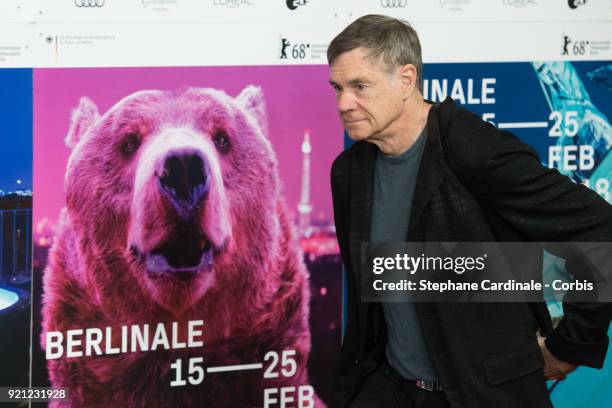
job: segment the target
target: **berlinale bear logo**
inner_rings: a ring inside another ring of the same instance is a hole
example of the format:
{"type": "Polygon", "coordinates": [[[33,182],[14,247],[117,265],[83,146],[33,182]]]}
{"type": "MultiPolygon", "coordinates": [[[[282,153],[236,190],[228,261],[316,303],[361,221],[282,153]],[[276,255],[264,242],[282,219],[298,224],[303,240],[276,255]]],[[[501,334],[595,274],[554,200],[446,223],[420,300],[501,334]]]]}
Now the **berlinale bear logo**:
{"type": "Polygon", "coordinates": [[[575,9],[578,7],[586,4],[587,0],[568,0],[568,5],[571,9],[575,9]]]}
{"type": "Polygon", "coordinates": [[[297,6],[303,6],[307,4],[308,2],[308,0],[286,0],[286,4],[289,9],[291,10],[295,10],[299,7],[297,6]]]}

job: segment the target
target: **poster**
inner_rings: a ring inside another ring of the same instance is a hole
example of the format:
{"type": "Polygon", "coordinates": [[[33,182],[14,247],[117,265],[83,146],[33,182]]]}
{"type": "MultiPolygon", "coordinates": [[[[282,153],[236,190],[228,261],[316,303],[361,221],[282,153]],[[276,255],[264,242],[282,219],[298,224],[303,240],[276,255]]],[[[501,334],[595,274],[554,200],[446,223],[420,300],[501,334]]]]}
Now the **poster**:
{"type": "Polygon", "coordinates": [[[40,192],[34,203],[35,243],[34,296],[40,304],[34,314],[33,383],[69,389],[71,406],[101,407],[119,403],[128,406],[279,406],[280,400],[300,402],[301,406],[323,406],[329,400],[333,363],[341,342],[341,264],[333,226],[328,170],[342,143],[325,66],[297,67],[218,67],[39,69],[34,73],[34,183],[40,192]]]}

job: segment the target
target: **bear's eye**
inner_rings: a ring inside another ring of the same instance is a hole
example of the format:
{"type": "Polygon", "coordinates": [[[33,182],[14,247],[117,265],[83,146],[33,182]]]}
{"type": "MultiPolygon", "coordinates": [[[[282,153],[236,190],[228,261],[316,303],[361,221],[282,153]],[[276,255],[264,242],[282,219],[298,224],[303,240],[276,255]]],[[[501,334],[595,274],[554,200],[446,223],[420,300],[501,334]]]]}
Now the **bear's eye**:
{"type": "Polygon", "coordinates": [[[130,133],[125,139],[121,147],[122,152],[127,156],[131,155],[139,148],[140,144],[140,140],[137,134],[133,133],[130,133]]]}
{"type": "Polygon", "coordinates": [[[229,139],[227,135],[224,131],[217,131],[213,138],[213,141],[217,148],[224,153],[228,151],[230,146],[229,139]]]}

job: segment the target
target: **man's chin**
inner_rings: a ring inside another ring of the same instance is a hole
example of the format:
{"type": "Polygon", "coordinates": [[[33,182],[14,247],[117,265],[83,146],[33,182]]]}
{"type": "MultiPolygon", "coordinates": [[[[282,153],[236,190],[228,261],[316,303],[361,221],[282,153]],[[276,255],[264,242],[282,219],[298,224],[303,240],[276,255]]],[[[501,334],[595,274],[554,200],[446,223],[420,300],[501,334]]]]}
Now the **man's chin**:
{"type": "Polygon", "coordinates": [[[346,132],[349,138],[354,141],[362,141],[367,139],[370,135],[370,133],[361,131],[355,131],[357,130],[352,131],[347,129],[346,132]]]}

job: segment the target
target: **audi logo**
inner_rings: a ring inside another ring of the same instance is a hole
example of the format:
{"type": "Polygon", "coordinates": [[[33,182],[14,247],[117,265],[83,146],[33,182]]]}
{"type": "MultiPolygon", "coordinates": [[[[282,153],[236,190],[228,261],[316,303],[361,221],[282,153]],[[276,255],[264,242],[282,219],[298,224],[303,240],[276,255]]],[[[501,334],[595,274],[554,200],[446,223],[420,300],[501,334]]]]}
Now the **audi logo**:
{"type": "Polygon", "coordinates": [[[78,7],[101,7],[105,4],[105,0],[75,0],[75,5],[78,7]]]}
{"type": "Polygon", "coordinates": [[[402,7],[402,8],[407,6],[407,0],[381,0],[380,2],[382,7],[389,8],[398,8],[402,7]]]}

